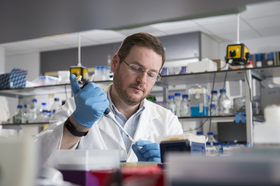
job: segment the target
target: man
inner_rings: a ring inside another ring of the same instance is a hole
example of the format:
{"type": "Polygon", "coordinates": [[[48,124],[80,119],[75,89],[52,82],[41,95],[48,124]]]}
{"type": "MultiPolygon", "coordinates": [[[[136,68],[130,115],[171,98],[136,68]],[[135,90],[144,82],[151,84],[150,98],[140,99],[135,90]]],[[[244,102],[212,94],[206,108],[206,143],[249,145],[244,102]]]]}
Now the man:
{"type": "Polygon", "coordinates": [[[70,78],[72,90],[74,94],[74,98],[69,98],[64,106],[55,115],[50,122],[52,130],[48,130],[39,135],[38,139],[41,144],[43,163],[51,156],[54,150],[61,149],[120,149],[127,150],[127,162],[146,161],[160,161],[160,151],[158,141],[158,136],[165,135],[169,135],[182,134],[183,132],[177,117],[168,110],[145,99],[149,94],[156,81],[161,79],[159,74],[165,60],[165,53],[161,43],[156,37],[146,33],[138,33],[127,37],[121,45],[118,51],[113,57],[111,65],[111,70],[114,74],[113,84],[109,85],[104,92],[92,82],[88,83],[82,90],[75,80],[76,76],[72,74],[70,78]],[[137,148],[118,127],[113,121],[103,115],[105,110],[109,107],[116,119],[134,139],[141,148],[137,148]]]}

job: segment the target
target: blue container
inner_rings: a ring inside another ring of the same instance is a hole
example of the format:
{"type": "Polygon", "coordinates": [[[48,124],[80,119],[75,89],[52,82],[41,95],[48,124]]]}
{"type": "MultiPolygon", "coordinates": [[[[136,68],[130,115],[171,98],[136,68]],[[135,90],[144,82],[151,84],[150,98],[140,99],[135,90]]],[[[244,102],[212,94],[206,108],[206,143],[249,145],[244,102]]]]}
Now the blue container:
{"type": "Polygon", "coordinates": [[[203,106],[203,108],[202,112],[198,112],[200,111],[199,108],[200,107],[196,107],[192,106],[191,109],[191,114],[192,118],[194,116],[208,116],[208,107],[207,106],[203,106]]]}

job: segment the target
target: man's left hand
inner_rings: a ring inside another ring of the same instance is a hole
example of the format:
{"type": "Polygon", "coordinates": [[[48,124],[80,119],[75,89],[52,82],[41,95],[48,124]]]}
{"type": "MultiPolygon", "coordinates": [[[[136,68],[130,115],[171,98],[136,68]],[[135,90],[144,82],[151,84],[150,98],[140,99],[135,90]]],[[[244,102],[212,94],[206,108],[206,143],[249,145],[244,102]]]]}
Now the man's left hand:
{"type": "Polygon", "coordinates": [[[152,143],[151,141],[147,141],[144,140],[136,142],[136,146],[134,143],[132,146],[132,148],[138,159],[138,161],[142,161],[157,162],[161,162],[160,149],[159,144],[157,143],[152,143]],[[142,147],[140,150],[137,147],[137,146],[142,147]]]}

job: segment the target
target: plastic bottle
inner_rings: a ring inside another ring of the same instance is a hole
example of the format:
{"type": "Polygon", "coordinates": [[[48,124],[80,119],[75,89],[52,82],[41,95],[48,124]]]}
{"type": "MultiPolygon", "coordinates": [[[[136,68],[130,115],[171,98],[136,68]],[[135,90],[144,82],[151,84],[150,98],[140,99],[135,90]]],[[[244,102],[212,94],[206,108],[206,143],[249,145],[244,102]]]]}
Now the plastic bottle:
{"type": "Polygon", "coordinates": [[[253,68],[253,62],[251,61],[249,61],[246,67],[247,68],[253,68]]]}
{"type": "Polygon", "coordinates": [[[221,142],[214,142],[213,145],[215,148],[215,155],[219,156],[222,155],[223,155],[223,148],[221,142]]]}
{"type": "Polygon", "coordinates": [[[52,117],[60,108],[61,107],[60,100],[59,98],[54,98],[54,102],[51,107],[50,117],[52,117]]]}
{"type": "Polygon", "coordinates": [[[179,74],[186,74],[186,66],[182,66],[180,71],[179,74]]]}
{"type": "Polygon", "coordinates": [[[217,111],[215,104],[211,104],[210,108],[211,116],[216,116],[217,114],[216,109],[217,111]]]}
{"type": "Polygon", "coordinates": [[[29,123],[33,123],[36,122],[39,115],[39,111],[37,103],[37,99],[33,99],[32,104],[28,112],[28,121],[29,123]]]}
{"type": "Polygon", "coordinates": [[[26,104],[25,104],[23,109],[22,110],[22,114],[21,123],[28,123],[28,108],[26,104]]]}
{"type": "Polygon", "coordinates": [[[44,110],[48,110],[46,108],[46,103],[42,102],[44,103],[41,103],[41,107],[39,109],[39,114],[37,118],[37,121],[42,122],[43,122],[44,112],[44,110]]]}
{"type": "Polygon", "coordinates": [[[203,135],[203,132],[199,132],[201,131],[197,132],[198,137],[199,136],[203,135]]]}
{"type": "Polygon", "coordinates": [[[256,63],[255,61],[256,67],[262,67],[261,54],[256,54],[256,63]]]}
{"type": "Polygon", "coordinates": [[[215,104],[216,109],[217,108],[218,98],[217,92],[218,91],[215,90],[211,91],[212,101],[211,105],[212,104],[215,104]]]}
{"type": "Polygon", "coordinates": [[[13,123],[21,123],[21,119],[23,114],[22,109],[22,105],[18,105],[17,108],[17,110],[13,118],[13,123]]]}
{"type": "Polygon", "coordinates": [[[215,147],[213,145],[212,146],[210,142],[206,142],[206,156],[215,156],[215,147]]]}
{"type": "Polygon", "coordinates": [[[221,116],[232,115],[233,106],[232,105],[232,101],[227,97],[226,93],[226,89],[221,89],[220,92],[220,96],[218,100],[218,115],[221,116]]]}
{"type": "Polygon", "coordinates": [[[50,111],[46,110],[43,110],[41,121],[42,122],[48,122],[50,118],[50,111]]]}
{"type": "Polygon", "coordinates": [[[209,132],[207,133],[208,137],[208,142],[210,142],[210,145],[213,146],[213,143],[216,142],[217,142],[213,135],[213,132],[209,132]]]}
{"type": "Polygon", "coordinates": [[[170,72],[168,68],[169,67],[163,67],[160,74],[162,75],[160,76],[169,75],[170,73],[170,72]]]}
{"type": "Polygon", "coordinates": [[[180,117],[180,113],[181,99],[181,94],[179,93],[175,93],[175,106],[176,104],[175,115],[178,115],[176,116],[180,117]]]}
{"type": "Polygon", "coordinates": [[[189,105],[188,96],[187,94],[183,94],[182,97],[182,101],[180,107],[180,112],[181,110],[180,115],[182,117],[188,116],[190,115],[189,112],[189,105]]]}
{"type": "Polygon", "coordinates": [[[173,95],[169,95],[168,98],[167,109],[168,109],[174,114],[175,114],[175,110],[176,106],[175,105],[174,96],[173,95]]]}

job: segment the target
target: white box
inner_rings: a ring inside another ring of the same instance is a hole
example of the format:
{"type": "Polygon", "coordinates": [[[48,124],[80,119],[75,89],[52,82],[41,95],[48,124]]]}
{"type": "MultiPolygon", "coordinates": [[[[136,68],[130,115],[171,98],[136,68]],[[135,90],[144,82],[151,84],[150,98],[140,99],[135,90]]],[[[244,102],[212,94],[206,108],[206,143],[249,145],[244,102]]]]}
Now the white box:
{"type": "Polygon", "coordinates": [[[206,60],[197,62],[191,63],[189,63],[187,69],[187,73],[193,73],[202,72],[217,71],[217,63],[214,62],[210,60],[206,60]]]}

